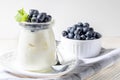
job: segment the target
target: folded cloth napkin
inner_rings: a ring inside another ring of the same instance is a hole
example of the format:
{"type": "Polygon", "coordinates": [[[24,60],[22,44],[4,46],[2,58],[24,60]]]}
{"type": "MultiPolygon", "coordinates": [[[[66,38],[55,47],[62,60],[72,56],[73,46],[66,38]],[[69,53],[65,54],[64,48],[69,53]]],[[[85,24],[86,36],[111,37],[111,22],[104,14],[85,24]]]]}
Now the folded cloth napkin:
{"type": "Polygon", "coordinates": [[[116,49],[102,49],[101,54],[98,56],[94,58],[85,59],[81,60],[78,60],[77,63],[73,69],[72,71],[67,74],[60,77],[56,79],[37,79],[23,78],[17,77],[4,71],[5,70],[1,68],[0,71],[0,80],[83,80],[96,73],[101,70],[101,69],[106,68],[109,66],[113,65],[115,62],[120,60],[120,48],[116,49]]]}

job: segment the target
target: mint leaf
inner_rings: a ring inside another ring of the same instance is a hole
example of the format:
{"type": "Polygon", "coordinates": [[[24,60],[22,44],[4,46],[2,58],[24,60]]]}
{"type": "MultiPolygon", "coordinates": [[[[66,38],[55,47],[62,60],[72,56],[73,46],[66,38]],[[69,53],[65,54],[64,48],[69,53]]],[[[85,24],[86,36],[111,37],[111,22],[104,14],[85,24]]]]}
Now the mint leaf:
{"type": "Polygon", "coordinates": [[[28,20],[28,15],[23,8],[19,10],[18,11],[18,12],[16,16],[15,17],[16,21],[19,22],[24,22],[28,20]]]}

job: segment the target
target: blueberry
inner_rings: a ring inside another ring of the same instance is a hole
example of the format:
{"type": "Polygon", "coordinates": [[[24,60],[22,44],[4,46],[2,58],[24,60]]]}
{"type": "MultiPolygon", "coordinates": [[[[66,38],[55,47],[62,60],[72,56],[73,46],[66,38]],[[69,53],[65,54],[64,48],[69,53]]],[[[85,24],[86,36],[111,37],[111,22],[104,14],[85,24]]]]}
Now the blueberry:
{"type": "Polygon", "coordinates": [[[74,31],[74,34],[77,35],[78,34],[79,35],[83,32],[79,29],[78,29],[74,31]]]}
{"type": "Polygon", "coordinates": [[[75,35],[78,34],[78,30],[75,30],[74,33],[75,35]]]}
{"type": "Polygon", "coordinates": [[[78,30],[82,31],[84,29],[81,27],[77,27],[77,31],[78,30]]]}
{"type": "Polygon", "coordinates": [[[101,36],[101,34],[97,32],[94,32],[93,37],[97,39],[99,39],[101,36]]]}
{"type": "Polygon", "coordinates": [[[81,35],[80,38],[81,36],[81,40],[85,40],[86,39],[85,35],[81,35]]]}
{"type": "Polygon", "coordinates": [[[84,27],[89,27],[90,26],[89,23],[84,23],[84,27]]]}
{"type": "Polygon", "coordinates": [[[74,38],[74,34],[72,33],[68,33],[68,37],[69,39],[73,39],[74,38]]]}
{"type": "Polygon", "coordinates": [[[82,27],[78,27],[77,30],[79,31],[76,33],[80,35],[83,34],[83,28],[82,27]]]}
{"type": "Polygon", "coordinates": [[[96,34],[95,38],[99,39],[100,38],[102,37],[100,33],[96,32],[96,34]]]}
{"type": "Polygon", "coordinates": [[[77,35],[76,36],[75,34],[74,39],[77,39],[77,35]]]}
{"type": "Polygon", "coordinates": [[[37,14],[33,14],[32,17],[37,17],[37,14]]]}
{"type": "Polygon", "coordinates": [[[77,34],[79,34],[83,33],[83,28],[82,27],[78,27],[77,30],[78,31],[77,34]]]}
{"type": "Polygon", "coordinates": [[[77,34],[81,35],[82,33],[82,31],[78,30],[77,34]]]}
{"type": "Polygon", "coordinates": [[[92,37],[93,33],[92,31],[89,31],[84,35],[90,38],[92,37]]]}
{"type": "Polygon", "coordinates": [[[33,14],[34,14],[38,15],[39,13],[39,11],[38,10],[34,10],[33,14]]]}
{"type": "Polygon", "coordinates": [[[81,22],[80,22],[77,24],[81,27],[83,27],[83,23],[81,22]]]}
{"type": "Polygon", "coordinates": [[[68,35],[68,32],[67,31],[63,31],[62,33],[62,37],[63,35],[64,37],[68,35]]]}
{"type": "Polygon", "coordinates": [[[34,9],[30,9],[29,12],[30,14],[34,12],[36,10],[34,9]]]}
{"type": "Polygon", "coordinates": [[[45,20],[44,18],[44,22],[48,22],[51,21],[52,18],[51,15],[46,15],[45,20]]]}
{"type": "Polygon", "coordinates": [[[34,13],[35,10],[34,9],[30,9],[29,12],[29,17],[31,18],[34,13]]]}
{"type": "Polygon", "coordinates": [[[88,38],[87,36],[85,40],[90,40],[89,36],[88,38]]]}
{"type": "Polygon", "coordinates": [[[84,27],[83,30],[83,34],[87,33],[88,29],[88,27],[84,27]]]}
{"type": "Polygon", "coordinates": [[[74,39],[79,40],[81,39],[80,34],[79,36],[78,34],[74,36],[74,39]]]}
{"type": "Polygon", "coordinates": [[[88,30],[93,32],[95,30],[92,28],[88,28],[90,29],[88,30]]]}
{"type": "Polygon", "coordinates": [[[30,9],[29,12],[29,16],[30,18],[34,15],[32,14],[38,15],[39,11],[35,9],[30,9]]]}
{"type": "Polygon", "coordinates": [[[48,19],[49,18],[45,18],[43,22],[49,22],[48,19]]]}
{"type": "Polygon", "coordinates": [[[46,13],[42,13],[38,14],[37,19],[40,21],[38,22],[43,22],[46,16],[46,13]]]}
{"type": "Polygon", "coordinates": [[[31,20],[31,22],[37,22],[37,18],[36,17],[32,17],[31,20]]]}
{"type": "Polygon", "coordinates": [[[70,33],[74,33],[75,29],[76,28],[72,27],[71,26],[70,33]]]}
{"type": "Polygon", "coordinates": [[[48,22],[49,21],[51,21],[52,17],[51,15],[47,15],[48,22]]]}

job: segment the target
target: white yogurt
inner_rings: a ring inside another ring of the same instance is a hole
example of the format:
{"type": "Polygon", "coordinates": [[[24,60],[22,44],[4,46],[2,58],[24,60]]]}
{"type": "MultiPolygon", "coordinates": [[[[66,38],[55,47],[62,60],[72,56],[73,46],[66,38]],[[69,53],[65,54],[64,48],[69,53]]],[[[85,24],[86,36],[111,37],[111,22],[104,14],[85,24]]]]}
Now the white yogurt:
{"type": "Polygon", "coordinates": [[[51,66],[55,64],[56,62],[56,57],[55,53],[56,51],[55,40],[53,32],[51,27],[50,27],[47,29],[41,30],[33,32],[30,32],[32,31],[26,29],[22,29],[21,32],[19,39],[19,43],[17,53],[16,63],[18,63],[15,65],[19,65],[20,68],[26,70],[33,71],[46,72],[50,70],[51,66]]]}

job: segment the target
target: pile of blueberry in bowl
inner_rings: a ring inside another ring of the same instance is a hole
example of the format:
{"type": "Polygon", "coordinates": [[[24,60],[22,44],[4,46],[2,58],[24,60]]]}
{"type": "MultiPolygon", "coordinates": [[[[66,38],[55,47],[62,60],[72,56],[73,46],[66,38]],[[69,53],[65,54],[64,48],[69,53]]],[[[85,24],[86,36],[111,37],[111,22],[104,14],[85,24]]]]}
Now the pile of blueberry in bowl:
{"type": "Polygon", "coordinates": [[[94,30],[92,27],[90,27],[89,23],[84,23],[80,22],[77,24],[73,25],[73,27],[68,27],[66,31],[65,29],[62,33],[62,36],[68,38],[68,39],[79,40],[91,40],[98,39],[102,37],[101,34],[95,31],[94,30]]]}
{"type": "Polygon", "coordinates": [[[64,59],[64,60],[68,61],[69,59],[74,60],[76,57],[76,53],[77,55],[77,56],[80,59],[87,58],[91,58],[99,55],[99,54],[101,50],[101,41],[102,35],[98,32],[97,32],[91,27],[90,27],[89,23],[82,23],[80,22],[74,25],[72,26],[74,27],[68,27],[66,30],[62,31],[61,41],[59,46],[58,47],[61,55],[64,59]]]}

